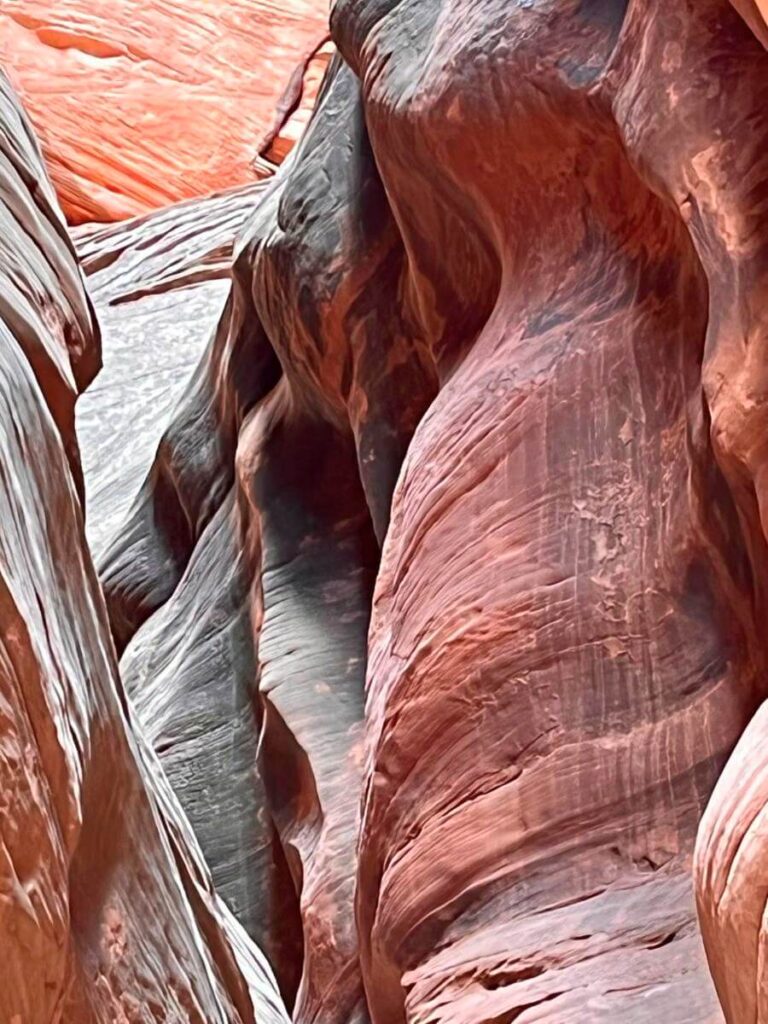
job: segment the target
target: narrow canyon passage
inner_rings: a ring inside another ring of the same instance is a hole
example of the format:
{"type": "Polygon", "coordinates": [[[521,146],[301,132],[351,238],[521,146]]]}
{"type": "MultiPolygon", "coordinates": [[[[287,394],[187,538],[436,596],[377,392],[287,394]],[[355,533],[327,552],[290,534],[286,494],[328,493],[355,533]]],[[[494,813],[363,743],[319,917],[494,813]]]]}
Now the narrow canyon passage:
{"type": "Polygon", "coordinates": [[[0,800],[0,935],[8,983],[0,988],[0,1023],[19,1024],[534,1024],[768,1024],[764,963],[765,845],[766,548],[768,65],[761,8],[749,0],[336,0],[329,13],[334,52],[307,129],[274,176],[109,225],[66,228],[38,144],[9,83],[0,78],[0,447],[0,800]]]}

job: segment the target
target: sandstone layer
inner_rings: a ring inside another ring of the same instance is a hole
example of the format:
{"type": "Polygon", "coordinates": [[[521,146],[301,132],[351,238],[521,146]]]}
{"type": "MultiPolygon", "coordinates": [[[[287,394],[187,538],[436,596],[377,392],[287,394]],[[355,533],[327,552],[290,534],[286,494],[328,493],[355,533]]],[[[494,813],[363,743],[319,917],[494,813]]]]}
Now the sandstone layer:
{"type": "MultiPolygon", "coordinates": [[[[255,208],[265,186],[259,185],[181,204],[134,221],[75,231],[77,248],[102,326],[105,367],[96,383],[79,401],[77,422],[87,483],[88,537],[105,579],[111,580],[109,543],[126,515],[136,516],[136,528],[122,531],[119,545],[135,573],[146,561],[151,542],[146,525],[155,523],[158,536],[177,518],[166,501],[169,479],[205,481],[200,466],[221,432],[203,401],[195,401],[202,386],[189,378],[191,358],[200,356],[225,304],[234,237],[255,208]],[[170,425],[175,402],[191,407],[192,434],[170,425]],[[144,481],[158,442],[169,463],[160,457],[144,481]],[[186,468],[174,453],[177,444],[194,461],[186,468]]],[[[293,887],[256,770],[258,723],[254,708],[255,674],[249,604],[250,568],[231,498],[204,529],[184,579],[123,660],[121,673],[146,737],[152,742],[202,846],[218,892],[277,965],[287,998],[295,997],[301,961],[301,932],[293,887]]],[[[204,373],[203,388],[223,373],[216,354],[204,373]]],[[[179,581],[170,560],[161,568],[151,562],[161,575],[179,581]]],[[[244,387],[248,378],[240,361],[233,372],[244,387]]],[[[114,633],[122,647],[127,639],[119,627],[114,633]]]]}
{"type": "MultiPolygon", "coordinates": [[[[61,1020],[195,1020],[286,1020],[276,987],[296,1024],[768,1024],[765,972],[768,775],[764,623],[768,525],[765,487],[768,65],[762,0],[519,0],[335,0],[330,23],[336,50],[306,132],[274,178],[260,186],[183,204],[113,229],[82,229],[77,242],[104,330],[106,373],[77,416],[99,584],[83,537],[73,399],[96,372],[93,318],[34,146],[16,121],[4,139],[26,138],[28,167],[8,204],[7,281],[32,283],[0,311],[39,388],[30,405],[17,380],[3,440],[13,469],[0,537],[12,582],[7,649],[34,660],[12,686],[42,677],[58,703],[14,699],[28,716],[47,787],[25,782],[24,742],[8,760],[29,843],[10,830],[11,864],[33,851],[49,911],[24,939],[12,909],[37,889],[9,872],[13,1012],[43,1022],[46,988],[20,954],[34,943],[58,970],[61,1020]],[[58,258],[44,274],[32,248],[18,247],[19,202],[48,202],[30,237],[58,258]],[[50,420],[46,444],[23,432],[39,411],[50,420]]],[[[266,160],[296,99],[294,79],[258,152],[266,160]]]]}
{"type": "Polygon", "coordinates": [[[197,842],[150,748],[137,730],[121,687],[102,594],[84,536],[80,462],[74,431],[74,400],[99,369],[99,335],[70,242],[35,139],[4,77],[0,77],[0,464],[0,713],[2,717],[0,849],[0,944],[3,961],[0,1018],[10,1024],[100,1024],[104,1021],[275,1024],[287,1021],[268,966],[214,890],[197,842]]]}
{"type": "Polygon", "coordinates": [[[101,327],[103,364],[99,377],[77,403],[77,424],[85,474],[88,480],[86,531],[94,557],[98,561],[138,494],[176,404],[222,312],[229,286],[228,281],[234,240],[264,187],[260,181],[250,186],[177,204],[143,217],[107,225],[91,224],[71,231],[101,327]]]}
{"type": "MultiPolygon", "coordinates": [[[[236,649],[242,661],[227,678],[258,679],[259,785],[294,885],[304,935],[295,1021],[451,1024],[604,1021],[710,1024],[724,1019],[707,972],[694,907],[690,868],[699,820],[727,757],[764,697],[762,464],[767,62],[756,21],[723,0],[653,4],[645,0],[552,0],[539,4],[450,0],[336,0],[331,24],[338,50],[307,133],[260,199],[236,249],[232,289],[225,312],[125,525],[102,559],[102,577],[129,687],[146,720],[164,722],[161,757],[185,778],[208,777],[193,609],[203,593],[229,595],[215,603],[219,652],[206,633],[211,678],[236,649]]],[[[731,877],[720,848],[763,807],[759,767],[743,800],[737,784],[762,737],[758,718],[712,804],[699,849],[699,893],[709,957],[728,1024],[759,1021],[762,845],[758,831],[733,903],[719,900],[731,877]]],[[[262,895],[283,884],[263,862],[247,869],[262,895]]],[[[240,728],[239,702],[225,713],[240,728]]]]}
{"type": "Polygon", "coordinates": [[[279,162],[305,120],[318,84],[314,64],[306,77],[302,68],[327,34],[328,0],[127,0],[87,2],[80,0],[0,0],[0,63],[10,75],[38,132],[58,196],[69,221],[112,220],[137,215],[172,202],[249,182],[256,176],[260,145],[278,122],[280,139],[267,155],[279,162]],[[285,127],[280,119],[281,106],[296,72],[297,117],[285,127]]]}

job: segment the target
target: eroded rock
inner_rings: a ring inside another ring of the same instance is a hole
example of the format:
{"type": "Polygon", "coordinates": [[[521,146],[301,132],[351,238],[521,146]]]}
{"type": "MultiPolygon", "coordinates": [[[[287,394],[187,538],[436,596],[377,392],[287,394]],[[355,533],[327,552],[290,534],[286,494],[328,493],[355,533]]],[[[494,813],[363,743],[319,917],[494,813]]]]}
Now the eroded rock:
{"type": "MultiPolygon", "coordinates": [[[[235,249],[233,282],[223,316],[162,439],[153,467],[102,561],[102,579],[131,694],[233,903],[271,951],[287,995],[301,1024],[497,1024],[576,1021],[707,1024],[723,1021],[697,928],[690,869],[699,821],[724,763],[765,695],[764,335],[767,60],[757,20],[724,0],[508,2],[336,0],[331,23],[338,48],[306,135],[260,197],[235,249]],[[216,806],[236,806],[254,832],[210,829],[216,806]],[[301,923],[302,942],[268,915],[277,904],[301,923]],[[249,783],[245,766],[255,755],[260,773],[249,783]]],[[[715,793],[698,841],[697,892],[710,965],[728,1024],[762,1020],[762,717],[756,718],[715,793]]]]}
{"type": "Polygon", "coordinates": [[[152,753],[139,732],[121,689],[103,598],[84,536],[78,457],[73,428],[75,398],[99,366],[99,335],[64,225],[32,133],[4,77],[0,77],[0,236],[0,347],[0,463],[0,705],[3,722],[0,762],[1,817],[0,932],[3,960],[0,1019],[13,1023],[46,1024],[57,1021],[100,1024],[107,1020],[210,1022],[287,1022],[268,965],[215,893],[194,836],[152,753]]]}
{"type": "MultiPolygon", "coordinates": [[[[272,0],[174,0],[154,3],[132,0],[96,3],[4,0],[0,4],[0,64],[9,71],[40,137],[53,181],[68,219],[74,223],[136,216],[169,203],[252,181],[260,141],[273,126],[276,110],[294,71],[311,55],[327,34],[327,0],[291,0],[277,4],[272,0]]],[[[281,132],[284,152],[313,102],[318,78],[310,74],[303,92],[299,116],[281,132]]],[[[282,154],[278,145],[270,154],[278,163],[282,154]]]]}

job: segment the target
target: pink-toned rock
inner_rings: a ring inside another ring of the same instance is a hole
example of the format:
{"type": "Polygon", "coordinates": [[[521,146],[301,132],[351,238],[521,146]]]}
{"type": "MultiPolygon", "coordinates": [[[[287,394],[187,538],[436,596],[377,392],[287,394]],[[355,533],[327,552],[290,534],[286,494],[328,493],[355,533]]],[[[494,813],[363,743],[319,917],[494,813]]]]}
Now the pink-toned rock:
{"type": "Polygon", "coordinates": [[[742,14],[757,36],[768,46],[768,0],[732,0],[735,6],[742,14]]]}
{"type": "MultiPolygon", "coordinates": [[[[50,173],[69,221],[112,220],[136,215],[174,201],[252,181],[261,138],[272,128],[278,104],[294,71],[327,35],[327,0],[224,0],[212,4],[211,0],[125,0],[84,3],[80,0],[0,0],[0,63],[10,75],[40,136],[50,173]]],[[[305,90],[303,112],[312,103],[317,82],[313,77],[305,90]]],[[[282,150],[290,147],[291,125],[282,150]]]]}
{"type": "MultiPolygon", "coordinates": [[[[99,564],[124,678],[144,729],[179,793],[228,898],[268,947],[297,1024],[763,1024],[767,59],[758,22],[727,0],[337,0],[331,18],[337,48],[312,121],[284,170],[253,198],[244,234],[235,246],[230,297],[169,424],[151,469],[99,564]],[[722,767],[741,736],[698,837],[696,888],[712,986],[694,908],[691,870],[697,829],[722,767]],[[283,907],[292,927],[281,934],[269,908],[283,907]]],[[[154,220],[135,249],[89,257],[96,275],[137,268],[119,290],[139,304],[170,281],[191,281],[181,257],[164,278],[154,220]],[[154,284],[141,271],[144,255],[160,255],[154,284]]],[[[186,207],[168,214],[168,238],[184,249],[186,207]]]]}
{"type": "Polygon", "coordinates": [[[139,732],[120,685],[104,602],[84,536],[77,449],[72,428],[75,396],[90,382],[99,366],[99,337],[64,224],[32,134],[4,77],[0,77],[0,464],[0,714],[2,737],[0,748],[0,944],[3,961],[0,1019],[15,1024],[101,1024],[105,1021],[283,1024],[287,1023],[269,967],[216,894],[192,832],[156,760],[139,732]]]}
{"type": "Polygon", "coordinates": [[[366,788],[357,886],[362,963],[373,1021],[711,1021],[720,1018],[703,966],[687,877],[698,820],[719,769],[755,705],[762,651],[745,566],[753,538],[738,527],[733,505],[742,499],[736,475],[723,479],[717,422],[728,395],[714,384],[736,310],[747,316],[761,267],[755,196],[763,177],[766,57],[728,4],[560,3],[548,17],[534,6],[473,8],[458,2],[410,8],[414,18],[379,20],[353,3],[336,4],[337,41],[364,79],[371,140],[405,239],[445,384],[417,430],[401,474],[374,600],[368,675],[366,788]],[[462,248],[433,244],[450,225],[462,248]],[[465,68],[460,92],[450,86],[457,67],[465,68]],[[418,71],[419,88],[396,103],[418,71]],[[429,48],[405,46],[406,32],[429,48]]]}
{"type": "Polygon", "coordinates": [[[768,981],[765,968],[766,932],[765,915],[768,896],[766,869],[768,862],[768,829],[765,822],[768,809],[768,758],[765,751],[768,732],[768,706],[763,705],[744,734],[720,779],[701,825],[697,846],[696,877],[700,919],[710,965],[729,1024],[740,1024],[747,1021],[762,1024],[768,1020],[768,981]]]}

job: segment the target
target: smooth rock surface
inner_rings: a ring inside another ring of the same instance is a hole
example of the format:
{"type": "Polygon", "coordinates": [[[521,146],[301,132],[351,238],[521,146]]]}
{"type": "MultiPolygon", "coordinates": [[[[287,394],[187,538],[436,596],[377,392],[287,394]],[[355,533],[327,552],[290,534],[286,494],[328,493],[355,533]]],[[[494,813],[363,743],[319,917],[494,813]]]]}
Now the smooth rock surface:
{"type": "Polygon", "coordinates": [[[457,3],[401,5],[390,19],[375,4],[336,3],[336,42],[362,77],[372,143],[411,256],[420,308],[435,333],[434,350],[445,384],[417,430],[399,481],[375,596],[368,669],[367,750],[357,907],[363,969],[373,1021],[711,1021],[720,1017],[704,971],[686,879],[698,820],[722,764],[758,701],[765,676],[751,581],[764,572],[746,501],[731,460],[732,373],[726,353],[750,320],[762,241],[757,224],[765,183],[763,120],[768,69],[764,52],[728,4],[572,3],[472,7],[457,3]],[[467,241],[461,250],[433,244],[448,223],[467,241]],[[453,333],[459,311],[475,318],[478,333],[453,333]]]}
{"type": "Polygon", "coordinates": [[[764,45],[768,46],[768,0],[731,0],[744,17],[757,36],[763,41],[764,45]]]}
{"type": "Polygon", "coordinates": [[[137,219],[103,227],[91,225],[73,230],[77,251],[100,322],[103,340],[103,366],[98,378],[78,402],[77,423],[86,480],[86,530],[92,553],[98,563],[116,531],[120,528],[147,475],[159,443],[176,405],[216,326],[226,299],[234,240],[264,187],[260,182],[242,189],[181,203],[137,219]]]}
{"type": "Polygon", "coordinates": [[[196,840],[150,748],[136,729],[120,683],[102,595],[84,536],[78,454],[73,431],[75,397],[93,378],[99,366],[99,336],[70,242],[36,143],[5,78],[0,76],[0,517],[0,793],[0,944],[3,960],[0,1018],[10,1024],[101,1024],[106,1021],[278,1024],[287,1022],[269,966],[214,891],[196,840]]]}
{"type": "MultiPolygon", "coordinates": [[[[250,604],[251,568],[243,542],[243,527],[230,482],[230,494],[204,525],[189,564],[168,601],[149,622],[121,661],[121,674],[146,738],[152,743],[203,848],[218,892],[276,965],[286,998],[294,999],[301,965],[301,933],[296,898],[256,768],[259,721],[250,604]]],[[[258,185],[181,204],[105,228],[84,227],[73,232],[103,330],[104,370],[78,404],[78,434],[83,450],[90,545],[98,561],[103,558],[108,589],[115,569],[110,544],[126,522],[154,523],[159,538],[163,536],[163,512],[176,522],[168,507],[155,514],[157,472],[149,472],[158,444],[172,462],[178,437],[185,452],[198,451],[192,470],[201,476],[199,460],[205,458],[209,420],[200,414],[199,393],[214,406],[216,381],[222,375],[221,344],[214,331],[226,298],[234,237],[258,204],[264,186],[258,185]],[[178,399],[181,424],[173,424],[173,410],[178,399]],[[201,362],[200,381],[190,373],[201,362]]],[[[128,550],[125,564],[134,588],[144,560],[128,550]]],[[[167,565],[151,563],[161,577],[167,565]]]]}
{"type": "MultiPolygon", "coordinates": [[[[72,222],[128,218],[179,200],[253,181],[260,141],[273,126],[279,103],[297,67],[307,59],[327,34],[328,0],[100,0],[0,0],[0,65],[8,71],[41,138],[48,166],[67,218],[72,222]]],[[[296,123],[301,124],[314,99],[317,76],[310,75],[296,123]]],[[[290,124],[283,133],[285,150],[296,136],[297,126],[290,124]]],[[[279,162],[279,146],[271,154],[279,162]]]]}
{"type": "MultiPolygon", "coordinates": [[[[165,723],[195,690],[193,675],[168,674],[171,607],[203,558],[204,538],[234,509],[248,568],[261,784],[294,882],[305,937],[294,1020],[386,1024],[521,1024],[570,1020],[710,1024],[723,1020],[697,929],[690,869],[699,820],[723,765],[764,695],[762,477],[763,415],[765,120],[768,59],[757,37],[727,0],[507,2],[336,0],[331,27],[339,50],[308,131],[260,202],[237,250],[233,290],[215,338],[167,435],[143,500],[111,547],[104,574],[115,636],[140,652],[150,648],[157,615],[167,615],[159,667],[136,675],[136,701],[163,702],[165,723]],[[163,522],[146,512],[162,493],[163,522]]],[[[744,885],[721,907],[716,897],[729,871],[718,838],[761,807],[759,766],[749,806],[739,796],[736,767],[719,788],[700,843],[698,890],[710,960],[728,1024],[759,1020],[759,947],[761,843],[745,848],[744,885]]],[[[188,773],[205,764],[205,750],[176,736],[172,742],[188,773]]],[[[760,719],[745,740],[747,761],[759,742],[760,719]]],[[[234,724],[239,704],[219,702],[234,724]]]]}
{"type": "MultiPolygon", "coordinates": [[[[764,964],[766,756],[765,683],[766,534],[766,238],[768,67],[757,6],[717,0],[519,0],[336,0],[331,20],[337,50],[308,129],[274,180],[249,196],[221,318],[171,413],[152,424],[158,453],[139,486],[149,447],[150,391],[132,390],[142,456],[114,472],[94,453],[86,480],[110,525],[98,560],[113,634],[137,716],[189,816],[222,895],[268,951],[295,1024],[659,1024],[761,1024],[768,1019],[764,964]],[[698,929],[691,872],[697,830],[696,891],[707,959],[698,929]]],[[[129,339],[131,306],[158,313],[172,377],[181,378],[166,313],[209,320],[193,303],[229,243],[194,204],[105,239],[89,232],[79,242],[94,284],[105,274],[126,302],[107,300],[129,339]],[[199,219],[201,249],[185,255],[199,219]]],[[[82,443],[103,445],[95,414],[82,443]]]]}

